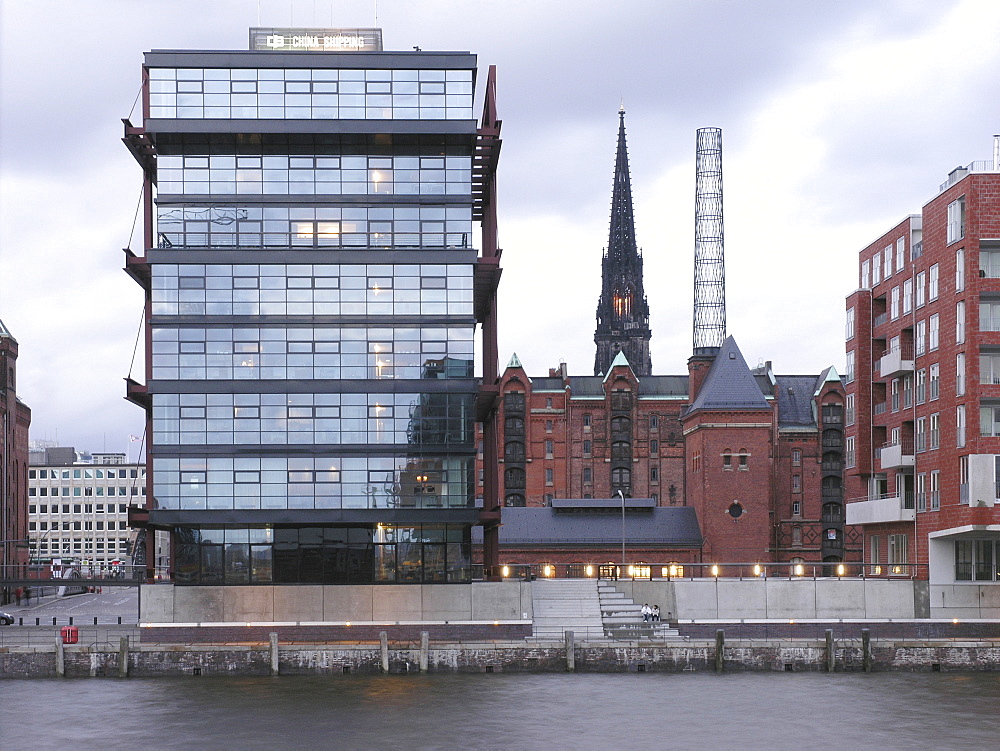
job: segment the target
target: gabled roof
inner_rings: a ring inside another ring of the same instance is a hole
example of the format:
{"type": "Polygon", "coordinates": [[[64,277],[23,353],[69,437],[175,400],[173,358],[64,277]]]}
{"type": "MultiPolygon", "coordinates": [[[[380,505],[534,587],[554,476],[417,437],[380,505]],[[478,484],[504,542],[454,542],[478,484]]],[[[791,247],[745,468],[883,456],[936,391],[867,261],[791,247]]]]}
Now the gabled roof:
{"type": "Polygon", "coordinates": [[[509,368],[519,368],[523,370],[523,366],[515,351],[512,356],[506,367],[509,368]]]}
{"type": "Polygon", "coordinates": [[[604,377],[603,382],[606,382],[610,376],[611,372],[615,367],[622,366],[629,368],[631,371],[631,367],[623,351],[620,350],[615,357],[608,369],[607,373],[604,377]]]}
{"type": "Polygon", "coordinates": [[[824,384],[829,383],[840,383],[841,379],[834,366],[830,366],[822,372],[817,380],[815,389],[814,396],[818,396],[824,384]]]}
{"type": "Polygon", "coordinates": [[[3,337],[13,339],[14,337],[4,323],[0,319],[0,337],[3,337]]]}
{"type": "Polygon", "coordinates": [[[788,427],[815,427],[816,422],[813,397],[816,380],[816,376],[778,376],[776,388],[778,407],[779,428],[788,427]]]}
{"type": "Polygon", "coordinates": [[[748,367],[733,337],[729,335],[722,345],[695,399],[688,409],[688,414],[698,410],[771,410],[770,406],[764,397],[760,386],[748,367]]]}

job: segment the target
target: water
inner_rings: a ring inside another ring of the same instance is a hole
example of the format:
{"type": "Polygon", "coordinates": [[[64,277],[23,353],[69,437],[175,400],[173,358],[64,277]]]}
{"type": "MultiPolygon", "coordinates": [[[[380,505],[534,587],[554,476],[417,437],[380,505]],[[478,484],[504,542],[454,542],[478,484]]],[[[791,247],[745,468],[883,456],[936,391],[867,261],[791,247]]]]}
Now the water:
{"type": "Polygon", "coordinates": [[[0,680],[0,747],[6,749],[265,748],[406,749],[611,749],[724,748],[808,749],[909,748],[995,748],[998,744],[996,710],[1000,696],[1000,674],[753,674],[686,674],[314,676],[269,678],[194,677],[149,679],[0,680]]]}

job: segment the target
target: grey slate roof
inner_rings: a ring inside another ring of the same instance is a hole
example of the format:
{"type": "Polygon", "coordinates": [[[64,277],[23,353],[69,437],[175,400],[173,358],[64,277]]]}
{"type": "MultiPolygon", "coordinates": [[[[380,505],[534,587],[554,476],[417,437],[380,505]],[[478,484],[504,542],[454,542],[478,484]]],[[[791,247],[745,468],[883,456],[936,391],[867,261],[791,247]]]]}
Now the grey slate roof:
{"type": "MultiPolygon", "coordinates": [[[[507,507],[502,510],[502,525],[499,530],[499,541],[501,548],[505,545],[620,545],[622,537],[621,513],[566,513],[550,507],[507,507]]],[[[677,547],[700,547],[702,540],[695,509],[691,507],[658,507],[645,511],[634,511],[626,514],[625,525],[626,545],[677,547]]],[[[473,543],[482,543],[482,527],[473,527],[473,543]]]]}
{"type": "Polygon", "coordinates": [[[762,393],[760,385],[748,367],[733,337],[729,336],[725,340],[706,377],[696,398],[689,407],[688,413],[700,410],[771,410],[770,406],[762,393]]]}
{"type": "Polygon", "coordinates": [[[777,384],[776,390],[778,403],[779,427],[816,427],[813,398],[816,388],[817,376],[776,376],[777,384]]]}

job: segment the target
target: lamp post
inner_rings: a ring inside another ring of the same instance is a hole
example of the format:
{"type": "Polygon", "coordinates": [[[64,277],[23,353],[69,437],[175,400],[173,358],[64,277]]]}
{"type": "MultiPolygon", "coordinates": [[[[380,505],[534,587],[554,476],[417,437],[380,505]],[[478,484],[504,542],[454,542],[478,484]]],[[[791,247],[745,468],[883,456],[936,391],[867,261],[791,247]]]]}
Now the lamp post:
{"type": "Polygon", "coordinates": [[[622,573],[624,574],[626,562],[625,548],[626,544],[625,539],[625,500],[623,492],[620,488],[617,492],[621,499],[622,517],[622,573]]]}

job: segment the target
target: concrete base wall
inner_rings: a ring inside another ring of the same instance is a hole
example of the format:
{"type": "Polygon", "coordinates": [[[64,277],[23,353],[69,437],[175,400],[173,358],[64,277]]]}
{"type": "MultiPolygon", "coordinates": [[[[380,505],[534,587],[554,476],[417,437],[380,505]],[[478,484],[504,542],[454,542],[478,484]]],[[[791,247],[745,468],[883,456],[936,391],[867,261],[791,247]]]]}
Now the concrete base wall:
{"type": "Polygon", "coordinates": [[[502,582],[479,582],[463,585],[286,585],[262,586],[180,586],[161,584],[142,587],[139,620],[145,623],[271,622],[364,622],[491,620],[525,620],[533,618],[530,584],[518,581],[502,582]]]}
{"type": "Polygon", "coordinates": [[[1000,583],[965,583],[961,584],[931,584],[929,588],[929,610],[931,618],[986,619],[1000,619],[1000,583]]]}
{"type": "Polygon", "coordinates": [[[709,619],[735,620],[748,619],[813,619],[830,620],[867,618],[871,619],[927,617],[915,607],[915,583],[909,580],[807,579],[750,579],[740,580],[718,579],[665,581],[619,581],[614,585],[637,603],[659,604],[663,618],[688,620],[709,619]]]}

